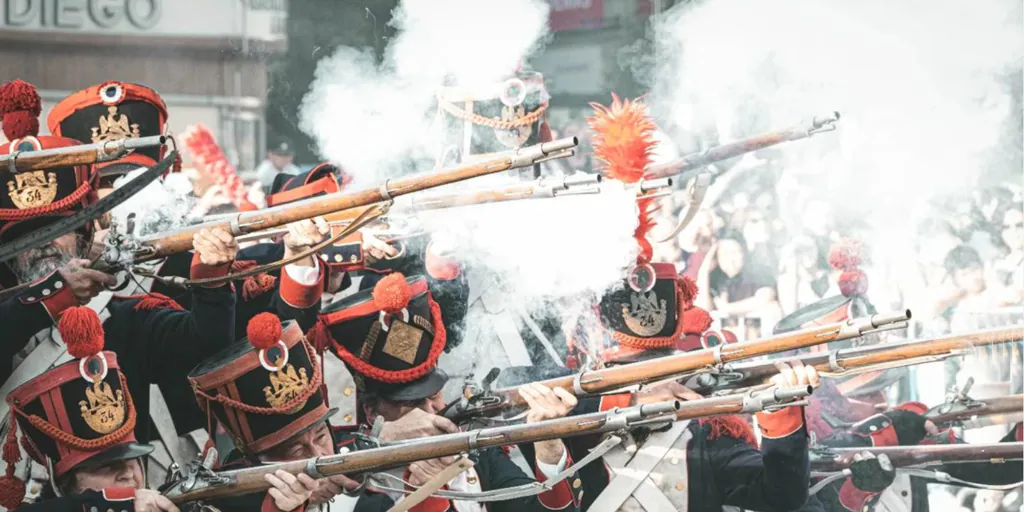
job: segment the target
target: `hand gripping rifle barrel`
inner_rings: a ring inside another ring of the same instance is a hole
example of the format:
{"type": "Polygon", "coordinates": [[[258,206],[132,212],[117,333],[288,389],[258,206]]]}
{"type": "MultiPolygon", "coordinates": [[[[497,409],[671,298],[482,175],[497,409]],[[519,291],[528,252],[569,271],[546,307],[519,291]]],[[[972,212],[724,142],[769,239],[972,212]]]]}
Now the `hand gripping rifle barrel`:
{"type": "Polygon", "coordinates": [[[582,435],[615,432],[647,424],[690,419],[740,412],[756,412],[764,409],[762,404],[783,406],[788,397],[807,396],[809,388],[780,389],[775,395],[768,391],[761,392],[763,398],[752,400],[741,395],[684,402],[666,401],[532,423],[511,425],[390,443],[379,447],[347,453],[217,473],[213,473],[194,463],[190,472],[165,490],[164,494],[177,504],[252,493],[270,488],[263,476],[280,469],[295,475],[303,473],[317,479],[342,474],[350,477],[402,467],[416,461],[456,455],[486,448],[538,442],[582,435]],[[776,395],[777,400],[767,399],[776,395]]]}
{"type": "MultiPolygon", "coordinates": [[[[834,341],[849,339],[872,333],[904,327],[912,314],[908,310],[902,313],[880,315],[813,327],[742,343],[729,344],[617,366],[541,381],[540,383],[550,388],[560,387],[579,397],[607,393],[638,385],[674,378],[682,378],[698,371],[722,367],[730,362],[824,344],[834,341]]],[[[517,387],[492,390],[449,404],[442,413],[458,424],[477,417],[491,416],[511,412],[526,406],[525,401],[520,395],[517,387]]]]}
{"type": "Polygon", "coordinates": [[[192,249],[192,237],[202,229],[218,228],[237,236],[268,229],[345,210],[386,203],[396,197],[481,176],[498,173],[509,169],[529,166],[542,161],[569,156],[579,143],[575,136],[526,147],[495,157],[426,174],[386,181],[377,187],[315,197],[257,211],[236,213],[229,218],[195,224],[188,227],[135,240],[126,247],[111,247],[92,267],[97,270],[110,270],[126,263],[136,263],[158,259],[192,249]]]}
{"type": "Polygon", "coordinates": [[[136,138],[127,138],[90,144],[32,151],[18,151],[5,155],[0,155],[0,167],[7,167],[12,174],[35,170],[78,165],[87,165],[119,159],[136,150],[160,146],[167,142],[167,136],[151,136],[136,138]]]}

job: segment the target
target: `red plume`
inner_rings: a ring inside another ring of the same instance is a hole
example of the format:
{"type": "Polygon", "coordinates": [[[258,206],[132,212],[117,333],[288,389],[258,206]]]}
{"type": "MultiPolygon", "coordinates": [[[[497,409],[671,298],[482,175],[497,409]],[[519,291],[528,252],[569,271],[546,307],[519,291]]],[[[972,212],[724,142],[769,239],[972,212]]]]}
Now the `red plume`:
{"type": "Polygon", "coordinates": [[[397,272],[388,275],[383,278],[376,284],[372,293],[374,301],[380,309],[390,314],[394,314],[399,312],[406,307],[411,299],[411,291],[403,274],[397,272]]]}
{"type": "Polygon", "coordinates": [[[590,103],[595,111],[595,115],[587,120],[593,133],[593,145],[595,158],[604,164],[604,174],[609,178],[628,183],[635,183],[643,177],[646,168],[651,162],[651,154],[656,143],[652,135],[656,128],[654,122],[649,118],[647,105],[638,101],[620,100],[614,93],[612,105],[608,107],[595,103],[590,103]]]}
{"type": "Polygon", "coordinates": [[[4,134],[9,141],[29,136],[37,136],[39,132],[39,122],[38,117],[41,113],[41,99],[35,86],[21,80],[14,80],[0,86],[0,121],[4,134]]]}
{"type": "Polygon", "coordinates": [[[278,343],[281,339],[282,327],[281,323],[278,317],[271,313],[267,312],[263,312],[254,316],[247,324],[247,336],[250,344],[258,350],[268,349],[278,343]]]}
{"type": "Polygon", "coordinates": [[[634,236],[639,248],[639,252],[637,258],[638,263],[643,264],[649,263],[653,255],[653,247],[646,237],[648,233],[652,230],[656,222],[653,215],[659,208],[656,200],[651,198],[644,198],[637,201],[639,210],[637,227],[634,232],[634,236]]]}
{"type": "Polygon", "coordinates": [[[104,347],[104,334],[102,323],[94,310],[85,306],[75,306],[67,309],[62,313],[57,326],[62,339],[65,343],[69,354],[76,358],[85,358],[99,353],[104,347]]]}
{"type": "Polygon", "coordinates": [[[863,246],[859,240],[849,238],[845,238],[838,241],[831,246],[828,257],[828,261],[833,268],[844,271],[853,270],[857,268],[862,262],[863,246]]]}
{"type": "Polygon", "coordinates": [[[677,278],[677,284],[680,296],[680,300],[689,307],[697,297],[698,291],[698,286],[692,278],[684,275],[679,275],[677,278]]]}

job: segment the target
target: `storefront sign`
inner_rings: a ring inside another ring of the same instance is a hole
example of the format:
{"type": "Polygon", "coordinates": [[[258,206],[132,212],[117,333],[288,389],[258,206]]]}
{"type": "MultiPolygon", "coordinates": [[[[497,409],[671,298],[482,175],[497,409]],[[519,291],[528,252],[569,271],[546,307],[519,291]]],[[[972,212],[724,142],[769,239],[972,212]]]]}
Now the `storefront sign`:
{"type": "Polygon", "coordinates": [[[14,30],[38,32],[69,32],[89,34],[112,34],[151,37],[218,38],[244,38],[268,41],[283,40],[287,6],[284,0],[209,1],[205,0],[0,0],[0,30],[14,30]]]}

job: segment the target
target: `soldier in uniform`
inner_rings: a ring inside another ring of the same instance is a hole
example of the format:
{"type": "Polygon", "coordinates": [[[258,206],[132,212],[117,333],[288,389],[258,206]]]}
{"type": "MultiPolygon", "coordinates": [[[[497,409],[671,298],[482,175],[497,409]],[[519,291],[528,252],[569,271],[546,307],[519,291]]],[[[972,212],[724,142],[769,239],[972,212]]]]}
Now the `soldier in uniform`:
{"type": "MultiPolygon", "coordinates": [[[[462,318],[445,317],[442,304],[434,300],[426,277],[408,277],[396,272],[383,277],[370,289],[360,291],[332,304],[321,313],[321,322],[310,335],[317,344],[331,349],[352,371],[358,387],[363,426],[372,424],[379,418],[383,420],[381,439],[387,441],[415,438],[423,434],[455,432],[458,427],[437,414],[445,403],[441,392],[448,379],[447,374],[436,365],[447,341],[449,326],[462,318]]],[[[488,491],[528,483],[532,480],[502,450],[488,449],[472,455],[476,466],[448,484],[450,489],[472,492],[488,491]]],[[[561,481],[552,489],[537,496],[489,503],[486,507],[471,502],[429,498],[411,510],[542,510],[574,510],[577,506],[567,481],[561,481]]],[[[567,415],[576,402],[565,390],[551,390],[539,386],[523,395],[529,403],[528,422],[567,415]]],[[[530,453],[528,460],[536,477],[542,481],[562,471],[573,462],[559,440],[520,447],[530,453]]],[[[392,475],[396,481],[420,485],[428,481],[448,464],[450,460],[419,461],[392,475]]],[[[396,492],[387,499],[397,499],[402,495],[396,492]]]]}
{"type": "MultiPolygon", "coordinates": [[[[233,340],[234,296],[229,285],[194,289],[190,311],[161,295],[127,293],[120,296],[104,289],[117,281],[112,276],[87,269],[89,261],[84,259],[94,228],[90,222],[78,232],[62,236],[50,244],[22,253],[9,264],[21,282],[30,284],[21,294],[2,303],[2,318],[18,318],[10,324],[6,346],[11,353],[4,360],[4,393],[51,367],[70,359],[53,324],[69,306],[88,303],[104,320],[106,347],[120,356],[122,369],[140,410],[148,410],[150,401],[149,384],[168,379],[177,379],[202,358],[233,340]]],[[[3,240],[11,240],[91,203],[96,197],[98,177],[89,167],[69,167],[26,172],[6,176],[9,191],[0,198],[0,232],[3,240]]],[[[1,152],[77,145],[77,141],[57,136],[37,136],[39,96],[31,85],[18,81],[5,84],[0,92],[4,134],[12,140],[1,152]]],[[[225,275],[238,247],[232,236],[224,232],[203,230],[194,237],[195,254],[189,256],[188,272],[195,277],[225,275]]],[[[136,436],[145,443],[154,438],[148,414],[143,414],[136,423],[136,436]]],[[[116,127],[128,121],[129,130],[133,130],[130,119],[117,118],[116,127]]],[[[110,133],[112,125],[104,124],[96,130],[110,133]]],[[[185,407],[195,409],[190,401],[185,407]]]]}
{"type": "MultiPolygon", "coordinates": [[[[6,435],[3,452],[8,471],[0,480],[0,504],[9,510],[70,512],[86,510],[151,511],[177,512],[178,508],[158,492],[146,488],[144,459],[154,448],[137,441],[134,426],[139,417],[134,400],[115,353],[103,350],[103,333],[98,314],[86,307],[72,307],[66,311],[58,325],[68,346],[68,351],[77,359],[51,369],[14,390],[6,398],[17,425],[6,435]],[[22,445],[33,460],[48,469],[50,476],[37,503],[19,507],[25,495],[25,483],[15,475],[14,466],[21,454],[18,448],[18,431],[22,445]]],[[[282,504],[305,500],[309,495],[298,495],[287,485],[276,485],[282,504]]]]}

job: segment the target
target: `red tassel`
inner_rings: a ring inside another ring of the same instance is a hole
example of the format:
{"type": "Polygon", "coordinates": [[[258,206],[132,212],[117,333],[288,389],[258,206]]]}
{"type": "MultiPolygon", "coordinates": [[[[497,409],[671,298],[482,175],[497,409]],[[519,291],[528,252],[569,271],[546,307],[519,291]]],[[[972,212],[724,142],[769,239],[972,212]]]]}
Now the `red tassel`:
{"type": "Polygon", "coordinates": [[[261,273],[256,275],[247,277],[243,282],[242,293],[242,297],[244,301],[248,301],[263,294],[273,290],[276,284],[276,278],[266,273],[261,273]]]}
{"type": "Polygon", "coordinates": [[[687,276],[681,275],[677,277],[677,285],[679,293],[679,298],[683,304],[691,305],[696,298],[699,290],[697,285],[693,279],[687,276]]]}
{"type": "Polygon", "coordinates": [[[14,464],[20,461],[22,459],[17,440],[17,426],[11,417],[11,424],[2,451],[2,455],[3,461],[9,464],[14,464]]]}
{"type": "Polygon", "coordinates": [[[706,331],[711,325],[713,320],[709,313],[703,309],[695,306],[693,306],[684,311],[681,320],[683,325],[682,330],[683,334],[694,334],[699,335],[706,331]]]}
{"type": "Polygon", "coordinates": [[[307,334],[307,339],[316,350],[318,354],[323,354],[331,344],[331,338],[326,324],[322,321],[318,321],[307,334]]]}
{"type": "Polygon", "coordinates": [[[104,333],[101,321],[94,310],[85,306],[77,306],[66,309],[61,315],[57,327],[70,355],[76,358],[85,358],[99,353],[104,347],[104,333]]]}
{"type": "Polygon", "coordinates": [[[282,326],[279,318],[273,314],[268,312],[264,312],[256,315],[247,323],[247,335],[250,344],[258,350],[262,350],[267,349],[273,346],[281,340],[282,326]]]}
{"type": "Polygon", "coordinates": [[[0,506],[10,511],[20,507],[24,500],[26,492],[26,487],[24,482],[13,475],[13,466],[8,466],[7,474],[0,478],[0,506]]]}
{"type": "Polygon", "coordinates": [[[700,419],[700,426],[710,425],[710,430],[707,436],[707,440],[711,441],[721,437],[727,437],[743,441],[752,447],[757,448],[756,438],[750,425],[740,417],[736,415],[726,415],[700,419]]]}
{"type": "Polygon", "coordinates": [[[394,314],[399,312],[406,307],[411,299],[411,291],[403,274],[397,272],[388,275],[383,278],[376,284],[372,293],[374,301],[381,310],[390,314],[394,314]]]}
{"type": "Polygon", "coordinates": [[[839,278],[838,283],[842,295],[846,297],[851,297],[857,295],[862,295],[867,292],[868,285],[867,276],[860,270],[855,269],[842,272],[839,278]]]}
{"type": "Polygon", "coordinates": [[[157,293],[152,293],[125,297],[129,299],[142,299],[132,308],[135,310],[149,310],[161,308],[166,308],[184,311],[183,307],[171,298],[165,295],[157,293]]]}

